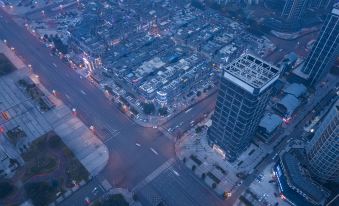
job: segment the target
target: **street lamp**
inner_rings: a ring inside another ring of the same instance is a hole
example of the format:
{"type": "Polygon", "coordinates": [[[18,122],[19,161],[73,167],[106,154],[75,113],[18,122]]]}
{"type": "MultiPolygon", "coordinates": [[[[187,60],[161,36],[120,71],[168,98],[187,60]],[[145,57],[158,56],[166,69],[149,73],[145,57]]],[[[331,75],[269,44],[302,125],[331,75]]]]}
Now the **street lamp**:
{"type": "Polygon", "coordinates": [[[76,113],[76,108],[72,108],[72,113],[75,117],[76,113]]]}

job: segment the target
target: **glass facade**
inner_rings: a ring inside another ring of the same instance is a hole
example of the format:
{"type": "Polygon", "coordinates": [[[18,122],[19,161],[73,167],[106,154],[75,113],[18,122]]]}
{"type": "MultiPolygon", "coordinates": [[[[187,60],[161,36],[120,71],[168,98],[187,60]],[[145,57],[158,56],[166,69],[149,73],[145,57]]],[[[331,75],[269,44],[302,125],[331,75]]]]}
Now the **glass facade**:
{"type": "Polygon", "coordinates": [[[219,92],[217,98],[216,106],[214,114],[212,117],[212,124],[208,131],[209,141],[211,145],[217,145],[226,153],[226,159],[232,162],[249,146],[250,142],[254,136],[260,120],[263,115],[266,106],[269,100],[271,93],[272,85],[279,75],[279,71],[276,69],[260,62],[261,60],[251,57],[250,60],[253,64],[250,64],[251,68],[246,68],[245,64],[240,64],[241,60],[236,60],[233,66],[235,67],[239,66],[240,67],[233,70],[238,72],[240,70],[247,72],[232,73],[232,69],[228,69],[230,78],[227,78],[227,75],[221,78],[219,92]],[[262,84],[258,87],[251,87],[251,84],[245,84],[251,81],[255,82],[259,82],[254,78],[263,79],[259,74],[254,75],[251,71],[262,71],[264,75],[270,75],[270,78],[266,78],[267,82],[262,84]],[[244,76],[248,77],[247,73],[253,75],[250,80],[246,82],[244,76]],[[260,68],[255,68],[254,64],[258,64],[258,67],[265,65],[260,68]],[[274,71],[276,76],[272,75],[271,71],[274,71]]]}
{"type": "Polygon", "coordinates": [[[339,9],[335,7],[327,17],[321,29],[319,37],[307,59],[304,66],[302,70],[305,74],[309,75],[309,80],[308,78],[309,85],[313,85],[326,74],[334,63],[335,59],[339,53],[339,46],[338,48],[339,40],[339,9]]]}
{"type": "Polygon", "coordinates": [[[319,179],[323,181],[330,181],[339,182],[339,99],[321,123],[314,136],[307,146],[307,155],[309,163],[309,168],[312,173],[319,179]]]}

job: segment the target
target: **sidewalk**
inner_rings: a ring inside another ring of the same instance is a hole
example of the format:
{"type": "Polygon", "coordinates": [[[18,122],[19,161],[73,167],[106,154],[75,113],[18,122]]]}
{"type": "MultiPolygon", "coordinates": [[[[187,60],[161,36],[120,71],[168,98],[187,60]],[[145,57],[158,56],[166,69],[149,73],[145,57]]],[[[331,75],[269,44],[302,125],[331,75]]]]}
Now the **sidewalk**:
{"type": "Polygon", "coordinates": [[[208,145],[207,138],[206,129],[197,135],[194,128],[184,134],[182,138],[176,142],[175,149],[177,155],[179,159],[183,161],[188,168],[192,169],[193,173],[200,178],[218,194],[222,196],[226,192],[231,192],[240,181],[236,175],[239,171],[230,163],[226,161],[219,155],[208,145]]]}
{"type": "MultiPolygon", "coordinates": [[[[89,172],[93,176],[99,173],[107,164],[109,156],[108,150],[101,140],[92,133],[77,117],[73,115],[71,110],[63,104],[63,102],[47,91],[39,82],[38,78],[27,69],[26,66],[7,46],[0,42],[0,52],[5,54],[13,64],[17,67],[20,72],[16,72],[12,75],[17,75],[21,78],[29,76],[42,92],[52,101],[55,106],[52,110],[44,113],[41,113],[50,129],[54,130],[60,137],[63,141],[70,149],[89,172]]],[[[30,125],[30,121],[26,123],[30,125]]]]}
{"type": "Polygon", "coordinates": [[[113,188],[109,182],[106,179],[102,181],[101,184],[103,187],[107,192],[105,195],[112,195],[121,194],[129,204],[131,206],[141,206],[141,203],[137,201],[133,198],[134,194],[134,193],[126,189],[122,188],[113,188]]]}

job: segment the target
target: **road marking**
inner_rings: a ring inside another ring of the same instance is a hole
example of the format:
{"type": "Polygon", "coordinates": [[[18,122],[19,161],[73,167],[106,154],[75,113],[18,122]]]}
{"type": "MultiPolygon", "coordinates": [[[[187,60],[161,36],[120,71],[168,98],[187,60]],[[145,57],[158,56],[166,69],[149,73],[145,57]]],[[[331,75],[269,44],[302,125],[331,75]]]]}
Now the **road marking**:
{"type": "Polygon", "coordinates": [[[187,113],[193,109],[191,108],[190,108],[183,113],[187,113]]]}
{"type": "Polygon", "coordinates": [[[54,63],[51,64],[56,68],[57,68],[57,65],[54,63]]]}
{"type": "Polygon", "coordinates": [[[142,146],[138,143],[134,144],[139,147],[142,146]]]}
{"type": "Polygon", "coordinates": [[[180,176],[180,175],[176,170],[172,169],[172,171],[176,176],[180,176]]]}
{"type": "Polygon", "coordinates": [[[155,149],[151,148],[150,149],[154,154],[158,155],[158,153],[155,149]]]}
{"type": "Polygon", "coordinates": [[[82,90],[79,91],[84,95],[87,95],[86,92],[85,92],[82,90]]]}
{"type": "Polygon", "coordinates": [[[104,179],[101,183],[101,187],[102,185],[101,189],[103,189],[103,191],[107,191],[111,189],[112,187],[112,185],[108,182],[109,181],[105,179],[105,181],[104,179]]]}
{"type": "Polygon", "coordinates": [[[65,93],[65,97],[70,100],[70,96],[66,94],[65,93]]]}
{"type": "Polygon", "coordinates": [[[139,189],[142,189],[146,184],[150,182],[155,178],[160,175],[163,171],[169,168],[175,161],[175,160],[176,159],[172,158],[168,160],[160,166],[150,174],[143,180],[135,186],[132,190],[133,191],[139,191],[139,189]]]}

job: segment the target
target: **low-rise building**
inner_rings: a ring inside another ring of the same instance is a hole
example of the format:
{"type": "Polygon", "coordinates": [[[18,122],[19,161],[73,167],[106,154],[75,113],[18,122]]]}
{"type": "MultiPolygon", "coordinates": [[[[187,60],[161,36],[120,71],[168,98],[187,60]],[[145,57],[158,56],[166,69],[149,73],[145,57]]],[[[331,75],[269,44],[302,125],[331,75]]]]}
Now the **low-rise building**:
{"type": "Polygon", "coordinates": [[[288,118],[292,116],[292,115],[295,111],[300,105],[301,103],[299,99],[293,95],[289,94],[286,94],[276,105],[274,108],[278,113],[284,117],[288,118]]]}
{"type": "Polygon", "coordinates": [[[279,189],[281,193],[281,197],[287,201],[292,205],[297,206],[307,206],[324,205],[329,195],[329,193],[322,187],[310,178],[307,170],[303,168],[300,162],[295,155],[293,155],[290,151],[281,155],[281,157],[277,164],[274,166],[273,170],[278,182],[279,189]]]}
{"type": "Polygon", "coordinates": [[[257,132],[257,136],[263,141],[266,143],[270,142],[273,134],[282,123],[283,121],[281,117],[275,114],[267,113],[266,113],[264,117],[261,120],[259,124],[257,132]]]}

